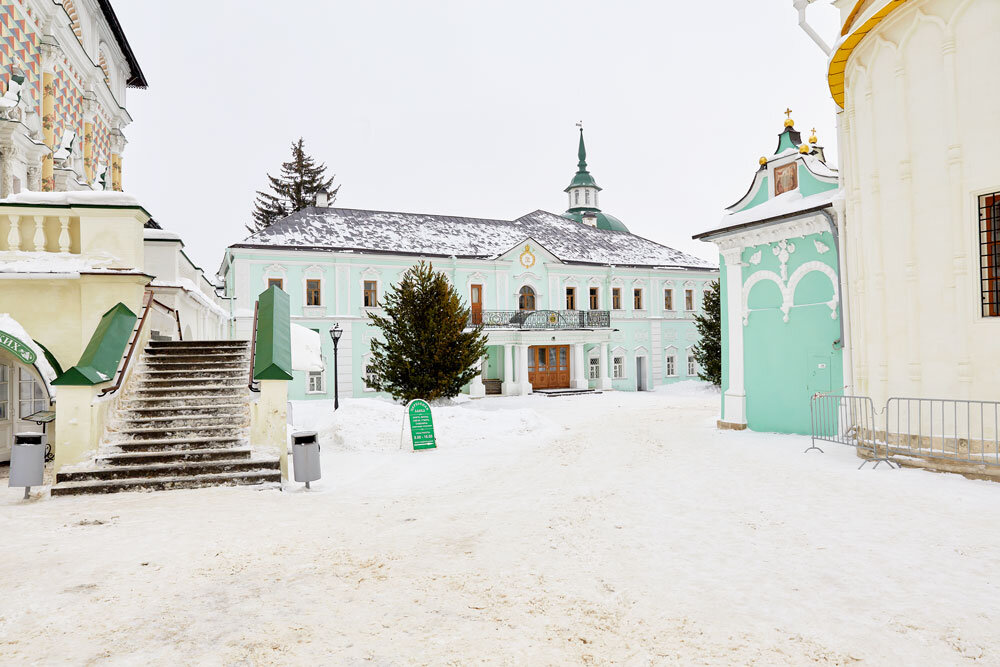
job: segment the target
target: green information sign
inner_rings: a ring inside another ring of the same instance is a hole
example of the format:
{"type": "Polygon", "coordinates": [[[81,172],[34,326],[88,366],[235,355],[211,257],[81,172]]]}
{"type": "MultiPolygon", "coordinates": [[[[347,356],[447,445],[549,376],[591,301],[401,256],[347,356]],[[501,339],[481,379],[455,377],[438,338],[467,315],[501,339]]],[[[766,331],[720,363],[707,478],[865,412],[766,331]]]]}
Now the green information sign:
{"type": "Polygon", "coordinates": [[[36,352],[25,343],[16,337],[4,331],[0,331],[0,347],[8,350],[20,359],[24,364],[34,364],[37,358],[36,352]]]}
{"type": "Polygon", "coordinates": [[[428,403],[420,398],[410,402],[407,407],[408,416],[410,425],[412,444],[414,450],[419,450],[436,448],[436,444],[431,409],[428,403]]]}

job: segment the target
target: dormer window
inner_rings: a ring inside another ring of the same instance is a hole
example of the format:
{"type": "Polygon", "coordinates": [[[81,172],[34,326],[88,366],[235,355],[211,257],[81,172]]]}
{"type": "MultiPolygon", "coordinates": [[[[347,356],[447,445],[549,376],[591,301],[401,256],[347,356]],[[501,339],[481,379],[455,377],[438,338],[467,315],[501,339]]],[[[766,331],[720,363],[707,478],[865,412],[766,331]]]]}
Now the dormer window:
{"type": "Polygon", "coordinates": [[[797,189],[797,162],[791,162],[793,163],[774,168],[774,187],[775,197],[789,191],[797,189]]]}

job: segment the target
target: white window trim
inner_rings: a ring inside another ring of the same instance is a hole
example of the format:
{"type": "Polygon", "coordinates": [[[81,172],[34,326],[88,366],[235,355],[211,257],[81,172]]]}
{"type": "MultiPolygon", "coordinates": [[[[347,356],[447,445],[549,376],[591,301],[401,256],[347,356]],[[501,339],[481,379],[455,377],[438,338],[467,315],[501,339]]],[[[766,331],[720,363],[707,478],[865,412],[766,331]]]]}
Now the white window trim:
{"type": "Polygon", "coordinates": [[[360,381],[361,381],[363,392],[375,393],[377,391],[368,385],[367,380],[368,375],[367,368],[371,360],[371,353],[362,356],[361,375],[360,381]]]}
{"type": "Polygon", "coordinates": [[[628,361],[629,357],[626,350],[622,346],[610,351],[608,359],[610,364],[609,377],[613,380],[626,380],[630,378],[628,361]],[[619,356],[623,358],[623,362],[622,367],[623,373],[620,377],[616,377],[614,373],[614,359],[619,356]]]}
{"type": "Polygon", "coordinates": [[[677,369],[678,371],[678,349],[673,346],[668,346],[664,352],[664,367],[665,377],[678,377],[677,369]],[[674,372],[672,373],[667,372],[667,360],[672,357],[674,360],[674,372]]]}
{"type": "Polygon", "coordinates": [[[268,289],[268,282],[272,279],[280,279],[282,282],[282,290],[287,292],[288,283],[287,274],[287,269],[283,266],[276,264],[271,264],[264,269],[262,283],[263,281],[263,289],[268,289]]]}
{"type": "Polygon", "coordinates": [[[685,349],[685,370],[688,371],[686,375],[688,377],[697,377],[698,375],[699,368],[696,360],[693,361],[694,365],[694,374],[690,373],[691,367],[690,365],[694,356],[694,346],[690,346],[685,349]]]}
{"type": "Polygon", "coordinates": [[[307,371],[306,376],[306,394],[311,395],[319,395],[326,394],[326,371],[325,368],[320,371],[307,371]],[[312,375],[318,373],[320,376],[321,390],[310,390],[312,375]]]}

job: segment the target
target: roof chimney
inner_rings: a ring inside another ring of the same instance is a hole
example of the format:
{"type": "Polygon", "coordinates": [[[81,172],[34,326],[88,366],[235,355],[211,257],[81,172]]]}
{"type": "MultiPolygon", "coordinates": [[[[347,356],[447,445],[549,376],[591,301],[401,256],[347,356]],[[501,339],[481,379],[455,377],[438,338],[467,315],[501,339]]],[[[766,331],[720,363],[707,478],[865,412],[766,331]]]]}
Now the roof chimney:
{"type": "Polygon", "coordinates": [[[315,206],[321,208],[325,208],[329,207],[330,202],[329,198],[329,194],[326,190],[321,190],[316,193],[316,201],[315,206]]]}
{"type": "Polygon", "coordinates": [[[582,215],[582,223],[587,226],[596,227],[597,225],[597,214],[592,211],[585,211],[582,215]]]}

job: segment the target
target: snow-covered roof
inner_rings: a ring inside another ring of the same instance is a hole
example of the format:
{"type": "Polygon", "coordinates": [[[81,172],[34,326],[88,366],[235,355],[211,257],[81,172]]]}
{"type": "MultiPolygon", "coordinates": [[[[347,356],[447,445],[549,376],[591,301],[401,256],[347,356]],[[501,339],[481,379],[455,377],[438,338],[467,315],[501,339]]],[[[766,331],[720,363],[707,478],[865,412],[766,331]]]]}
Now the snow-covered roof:
{"type": "Polygon", "coordinates": [[[139,201],[133,196],[117,191],[85,191],[47,192],[26,191],[0,199],[0,204],[25,204],[70,206],[75,205],[131,207],[141,207],[139,201]]]}
{"type": "Polygon", "coordinates": [[[535,240],[563,262],[608,265],[704,268],[714,268],[711,263],[630,233],[593,228],[540,209],[511,221],[450,216],[349,209],[308,207],[277,222],[232,247],[280,247],[471,258],[496,258],[528,239],[535,240]]]}
{"type": "Polygon", "coordinates": [[[116,262],[117,258],[108,254],[89,254],[85,255],[77,254],[46,252],[10,251],[0,254],[0,274],[15,273],[40,273],[73,274],[111,271],[107,267],[116,262]]]}
{"type": "Polygon", "coordinates": [[[759,205],[733,213],[724,215],[720,223],[711,229],[694,237],[701,238],[720,231],[789,216],[807,211],[831,206],[840,191],[839,189],[833,189],[818,193],[804,198],[800,191],[796,189],[774,197],[759,205]]]}

